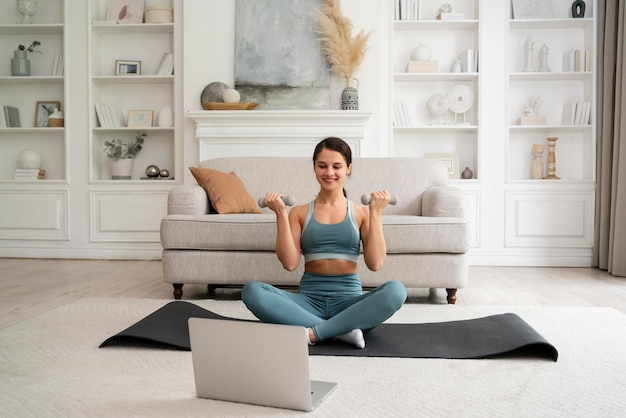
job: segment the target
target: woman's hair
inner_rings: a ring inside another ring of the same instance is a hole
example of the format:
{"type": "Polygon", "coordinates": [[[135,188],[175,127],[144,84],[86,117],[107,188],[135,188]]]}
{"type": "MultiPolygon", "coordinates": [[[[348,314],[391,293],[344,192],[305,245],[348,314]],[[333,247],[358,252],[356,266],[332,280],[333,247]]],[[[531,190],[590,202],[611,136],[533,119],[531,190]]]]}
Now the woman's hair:
{"type": "Polygon", "coordinates": [[[313,163],[315,163],[319,154],[323,149],[327,149],[338,152],[342,155],[348,166],[352,163],[352,152],[350,146],[343,140],[339,138],[335,137],[327,137],[318,143],[315,148],[313,156],[313,163]]]}
{"type": "MultiPolygon", "coordinates": [[[[327,137],[318,143],[315,148],[313,156],[313,164],[315,164],[319,154],[324,149],[328,149],[340,153],[346,162],[347,166],[350,166],[352,162],[352,152],[350,146],[343,140],[337,137],[327,137]]],[[[343,192],[344,196],[347,197],[347,193],[344,187],[343,192]]]]}

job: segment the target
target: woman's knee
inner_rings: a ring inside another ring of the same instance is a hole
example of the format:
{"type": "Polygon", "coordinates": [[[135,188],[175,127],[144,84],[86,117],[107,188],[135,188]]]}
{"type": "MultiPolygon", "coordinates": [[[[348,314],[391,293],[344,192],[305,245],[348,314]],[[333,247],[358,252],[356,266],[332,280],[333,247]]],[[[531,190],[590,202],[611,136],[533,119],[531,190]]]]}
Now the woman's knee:
{"type": "Polygon", "coordinates": [[[407,298],[407,290],[403,283],[397,280],[390,280],[383,285],[387,294],[388,299],[390,304],[393,305],[399,309],[405,302],[407,298]]]}

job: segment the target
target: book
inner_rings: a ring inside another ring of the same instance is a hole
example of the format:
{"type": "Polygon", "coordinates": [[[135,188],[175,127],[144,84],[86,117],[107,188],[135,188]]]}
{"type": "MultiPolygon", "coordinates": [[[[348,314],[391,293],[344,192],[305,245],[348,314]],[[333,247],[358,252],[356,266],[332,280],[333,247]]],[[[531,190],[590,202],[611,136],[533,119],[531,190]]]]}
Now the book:
{"type": "Polygon", "coordinates": [[[0,117],[0,127],[21,127],[20,115],[19,114],[19,109],[15,107],[11,106],[3,105],[5,106],[0,106],[0,113],[2,114],[0,117]]]}

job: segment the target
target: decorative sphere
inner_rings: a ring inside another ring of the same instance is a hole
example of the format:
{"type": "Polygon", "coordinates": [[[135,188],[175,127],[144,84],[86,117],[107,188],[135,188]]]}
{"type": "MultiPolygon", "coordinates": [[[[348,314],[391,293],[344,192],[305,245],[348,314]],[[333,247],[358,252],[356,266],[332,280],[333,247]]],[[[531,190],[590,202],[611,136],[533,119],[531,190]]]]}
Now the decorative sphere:
{"type": "Polygon", "coordinates": [[[201,103],[214,102],[223,102],[224,91],[231,88],[227,84],[220,82],[212,82],[206,86],[203,90],[201,94],[201,103]]]}
{"type": "Polygon", "coordinates": [[[411,54],[411,59],[417,61],[427,61],[430,59],[431,55],[431,49],[427,46],[423,44],[419,44],[416,48],[414,48],[411,54]]]}
{"type": "Polygon", "coordinates": [[[18,155],[17,162],[17,168],[24,169],[40,169],[42,162],[42,158],[41,154],[37,151],[33,149],[25,149],[18,155]]]}
{"type": "Polygon", "coordinates": [[[169,178],[170,174],[169,170],[165,169],[161,169],[159,174],[161,178],[162,177],[165,178],[169,178]]]}
{"type": "Polygon", "coordinates": [[[158,177],[160,172],[160,170],[158,166],[154,165],[149,165],[146,169],[146,175],[149,177],[158,177]]]}
{"type": "Polygon", "coordinates": [[[226,103],[236,103],[240,102],[240,94],[237,90],[233,89],[226,89],[223,94],[223,101],[226,103]]]}

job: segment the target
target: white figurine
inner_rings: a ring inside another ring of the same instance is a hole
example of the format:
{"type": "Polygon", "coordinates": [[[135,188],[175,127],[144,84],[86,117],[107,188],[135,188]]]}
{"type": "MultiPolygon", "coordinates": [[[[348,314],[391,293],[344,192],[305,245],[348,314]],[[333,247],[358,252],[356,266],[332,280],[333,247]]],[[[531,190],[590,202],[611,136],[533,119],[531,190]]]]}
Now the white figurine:
{"type": "Polygon", "coordinates": [[[540,63],[539,72],[549,72],[552,70],[548,67],[547,62],[547,57],[549,53],[549,50],[546,44],[542,44],[544,45],[540,48],[539,55],[540,63]]]}
{"type": "Polygon", "coordinates": [[[523,72],[534,72],[535,70],[532,64],[532,59],[534,46],[534,42],[531,35],[529,35],[526,40],[524,44],[524,49],[525,53],[524,58],[524,67],[523,72]]]}

